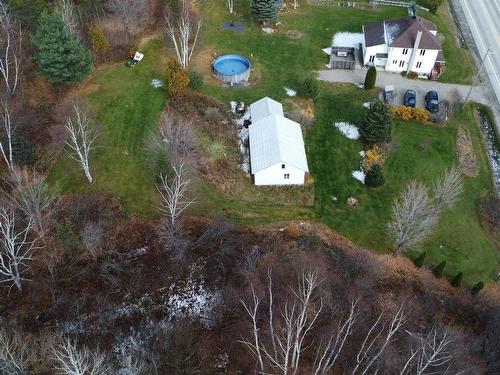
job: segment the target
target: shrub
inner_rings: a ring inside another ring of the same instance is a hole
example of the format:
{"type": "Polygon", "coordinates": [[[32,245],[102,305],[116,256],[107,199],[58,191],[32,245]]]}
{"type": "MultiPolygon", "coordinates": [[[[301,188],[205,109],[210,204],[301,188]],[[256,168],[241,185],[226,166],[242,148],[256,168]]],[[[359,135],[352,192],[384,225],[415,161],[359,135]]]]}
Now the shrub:
{"type": "Polygon", "coordinates": [[[462,282],[463,274],[464,273],[460,272],[452,279],[451,284],[452,286],[456,287],[460,287],[462,282]]]}
{"type": "Polygon", "coordinates": [[[446,265],[446,261],[444,261],[440,263],[434,268],[433,273],[435,276],[436,277],[442,277],[443,273],[444,270],[446,265]]]}
{"type": "Polygon", "coordinates": [[[56,235],[63,248],[65,256],[70,258],[78,255],[80,250],[80,242],[75,230],[75,227],[72,221],[67,217],[64,222],[56,227],[56,235]]]}
{"type": "Polygon", "coordinates": [[[472,295],[476,295],[484,288],[484,284],[483,282],[479,282],[473,286],[471,290],[472,295]]]}
{"type": "Polygon", "coordinates": [[[412,108],[412,113],[414,120],[415,120],[419,122],[426,122],[430,120],[430,116],[428,111],[423,108],[421,108],[415,107],[417,108],[412,108]]]}
{"type": "Polygon", "coordinates": [[[380,100],[377,100],[372,103],[363,123],[360,128],[360,132],[364,139],[369,144],[373,144],[386,142],[390,142],[392,130],[392,120],[387,105],[380,100]]]}
{"type": "Polygon", "coordinates": [[[23,165],[33,165],[36,160],[34,147],[32,143],[26,139],[22,137],[18,136],[14,136],[12,140],[12,146],[13,158],[18,164],[23,165]]]}
{"type": "Polygon", "coordinates": [[[411,79],[417,79],[418,77],[418,73],[414,72],[415,71],[411,71],[407,73],[406,78],[411,79]]]}
{"type": "Polygon", "coordinates": [[[110,50],[110,44],[103,31],[101,28],[95,25],[89,27],[87,34],[91,47],[92,52],[95,60],[99,61],[106,58],[110,50]]]}
{"type": "Polygon", "coordinates": [[[26,90],[28,97],[28,102],[29,106],[33,109],[38,109],[42,108],[49,109],[55,102],[56,97],[55,91],[53,86],[47,78],[43,77],[33,77],[28,84],[28,89],[26,90]]]}
{"type": "Polygon", "coordinates": [[[196,71],[193,71],[189,72],[189,87],[195,90],[199,89],[203,86],[204,82],[203,76],[200,72],[196,71]]]}
{"type": "Polygon", "coordinates": [[[376,82],[377,72],[375,67],[373,66],[371,66],[368,70],[365,77],[364,88],[366,89],[370,89],[374,88],[376,82]]]}
{"type": "Polygon", "coordinates": [[[314,99],[318,94],[319,92],[319,84],[317,80],[313,77],[311,76],[307,76],[302,83],[302,84],[300,92],[301,96],[314,99]]]}
{"type": "Polygon", "coordinates": [[[179,93],[188,86],[189,80],[188,76],[185,71],[181,68],[180,64],[175,60],[170,60],[167,64],[164,75],[165,84],[165,88],[169,95],[174,96],[179,93]]]}
{"type": "Polygon", "coordinates": [[[366,174],[365,180],[365,184],[371,187],[377,187],[383,185],[385,182],[384,176],[381,168],[379,164],[374,164],[371,170],[369,170],[366,174]]]}
{"type": "Polygon", "coordinates": [[[378,164],[382,165],[384,163],[386,156],[384,152],[382,150],[379,145],[373,145],[365,152],[365,156],[363,160],[363,168],[366,172],[372,169],[373,165],[378,164]]]}
{"type": "Polygon", "coordinates": [[[414,262],[415,266],[419,268],[423,266],[426,255],[426,252],[424,251],[416,258],[414,262]]]}

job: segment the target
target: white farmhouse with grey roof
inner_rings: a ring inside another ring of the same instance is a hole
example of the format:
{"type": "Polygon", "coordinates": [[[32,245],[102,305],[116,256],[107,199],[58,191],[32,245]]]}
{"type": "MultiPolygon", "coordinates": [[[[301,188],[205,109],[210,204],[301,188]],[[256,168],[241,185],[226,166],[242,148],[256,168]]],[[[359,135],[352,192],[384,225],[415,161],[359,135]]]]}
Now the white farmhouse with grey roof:
{"type": "Polygon", "coordinates": [[[250,111],[252,123],[249,127],[249,139],[251,170],[255,185],[303,185],[305,180],[305,174],[309,172],[301,128],[299,124],[283,116],[283,110],[280,103],[268,98],[264,98],[250,106],[250,111]]]}
{"type": "Polygon", "coordinates": [[[440,75],[444,63],[441,42],[437,34],[437,29],[434,23],[417,16],[409,16],[398,19],[388,20],[363,26],[363,64],[369,66],[373,65],[391,72],[414,72],[419,75],[434,76],[440,75]]]}

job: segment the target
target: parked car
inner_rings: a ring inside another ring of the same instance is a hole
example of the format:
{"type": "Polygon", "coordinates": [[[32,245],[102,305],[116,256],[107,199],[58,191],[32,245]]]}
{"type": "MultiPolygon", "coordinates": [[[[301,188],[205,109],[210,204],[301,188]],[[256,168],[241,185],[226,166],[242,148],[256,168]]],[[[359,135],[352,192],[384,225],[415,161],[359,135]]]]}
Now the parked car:
{"type": "Polygon", "coordinates": [[[389,86],[385,86],[383,93],[383,98],[385,102],[389,104],[392,103],[392,102],[394,98],[394,87],[391,85],[387,85],[389,86]]]}
{"type": "Polygon", "coordinates": [[[439,111],[439,100],[437,92],[433,90],[432,90],[428,92],[427,93],[425,97],[426,103],[426,107],[430,112],[434,113],[439,111]]]}
{"type": "Polygon", "coordinates": [[[416,104],[416,92],[413,90],[407,90],[404,96],[404,106],[415,108],[416,104]]]}

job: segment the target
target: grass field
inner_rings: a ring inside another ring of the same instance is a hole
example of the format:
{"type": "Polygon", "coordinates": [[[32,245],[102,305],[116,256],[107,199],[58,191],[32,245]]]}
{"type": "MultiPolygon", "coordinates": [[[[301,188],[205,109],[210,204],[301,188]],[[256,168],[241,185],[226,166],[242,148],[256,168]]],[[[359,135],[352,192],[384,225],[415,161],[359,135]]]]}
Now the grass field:
{"type": "MultiPolygon", "coordinates": [[[[290,203],[285,205],[274,198],[288,194],[287,190],[258,189],[250,185],[242,189],[243,196],[223,193],[202,177],[195,177],[195,192],[199,203],[192,208],[192,213],[212,216],[220,213],[243,224],[251,224],[300,219],[315,219],[326,223],[356,243],[383,253],[390,247],[384,232],[393,199],[410,179],[417,178],[430,182],[455,162],[455,137],[458,123],[469,126],[481,167],[480,177],[467,180],[465,194],[455,208],[444,213],[435,234],[415,252],[427,250],[427,262],[432,265],[444,260],[448,262],[446,272],[451,275],[462,270],[468,283],[492,279],[498,268],[499,254],[481,227],[478,212],[479,200],[493,190],[478,131],[469,106],[445,129],[408,122],[397,122],[394,131],[394,149],[385,165],[386,185],[376,190],[370,190],[352,178],[351,171],[359,168],[361,142],[347,140],[332,127],[332,121],[339,120],[360,124],[366,111],[361,105],[376,94],[350,86],[323,84],[321,94],[316,101],[316,121],[305,133],[310,168],[316,180],[314,206],[301,205],[294,201],[297,192],[289,191],[290,203]],[[355,209],[348,208],[345,203],[347,196],[356,196],[361,204],[355,209]]],[[[94,72],[82,90],[83,98],[94,111],[100,126],[99,146],[92,161],[95,183],[91,185],[84,180],[83,174],[69,158],[63,155],[52,172],[50,182],[64,191],[91,191],[106,192],[119,197],[128,212],[150,215],[155,213],[156,193],[154,187],[155,176],[146,163],[143,145],[146,136],[154,127],[167,99],[165,93],[150,86],[151,79],[159,77],[162,64],[169,52],[164,49],[165,42],[155,40],[144,50],[146,59],[131,70],[122,64],[105,67],[94,72]]],[[[302,7],[300,11],[282,17],[283,29],[272,35],[263,34],[249,16],[246,1],[237,0],[235,9],[243,13],[231,18],[244,20],[248,28],[241,35],[222,30],[222,21],[230,19],[221,2],[205,0],[199,3],[204,19],[203,35],[194,61],[198,64],[210,64],[211,53],[242,53],[251,59],[258,77],[251,87],[230,89],[209,81],[201,91],[226,103],[232,100],[252,101],[267,95],[282,101],[286,95],[283,86],[296,88],[305,75],[322,67],[328,59],[320,49],[329,45],[333,33],[340,30],[359,31],[361,24],[405,15],[407,10],[399,8],[383,8],[377,12],[338,8],[302,7]],[[294,41],[285,34],[290,30],[301,31],[302,37],[294,41]]],[[[458,62],[447,70],[446,80],[469,80],[471,68],[458,62]]],[[[220,154],[220,148],[209,147],[210,139],[200,133],[200,140],[206,153],[220,154]]],[[[444,47],[453,50],[454,32],[449,28],[444,47]]],[[[458,50],[452,59],[465,59],[466,51],[458,50]]],[[[449,21],[433,18],[439,29],[449,21]]],[[[229,151],[222,146],[223,154],[229,151]]]]}

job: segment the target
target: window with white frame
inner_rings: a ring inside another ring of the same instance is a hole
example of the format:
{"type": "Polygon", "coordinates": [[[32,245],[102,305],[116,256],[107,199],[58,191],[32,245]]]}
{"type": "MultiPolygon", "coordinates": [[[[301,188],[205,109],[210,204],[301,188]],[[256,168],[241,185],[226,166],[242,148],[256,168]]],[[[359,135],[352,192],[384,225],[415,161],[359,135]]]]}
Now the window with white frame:
{"type": "Polygon", "coordinates": [[[401,60],[399,63],[399,67],[403,67],[405,63],[404,60],[401,60]]]}
{"type": "Polygon", "coordinates": [[[393,60],[392,64],[393,63],[395,66],[398,62],[398,60],[393,60]]]}
{"type": "Polygon", "coordinates": [[[375,55],[371,55],[373,56],[370,56],[369,61],[371,63],[373,63],[375,58],[375,55]]]}
{"type": "Polygon", "coordinates": [[[426,51],[427,50],[420,50],[420,56],[424,56],[426,51]]]}
{"type": "Polygon", "coordinates": [[[281,167],[283,169],[285,169],[285,164],[282,164],[281,167]]]}
{"type": "Polygon", "coordinates": [[[406,48],[404,49],[403,50],[402,54],[405,55],[409,54],[408,53],[408,49],[406,48]]]}
{"type": "Polygon", "coordinates": [[[288,180],[290,177],[291,176],[287,173],[288,174],[284,174],[284,179],[288,180]]]}
{"type": "Polygon", "coordinates": [[[417,62],[416,67],[417,68],[421,68],[422,64],[422,62],[417,62]]]}

